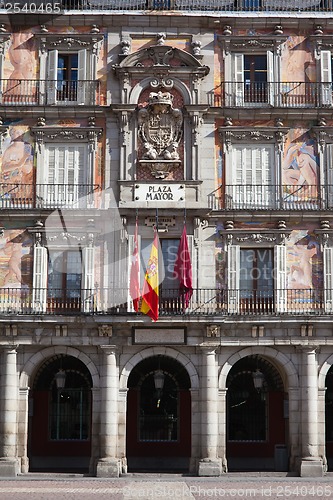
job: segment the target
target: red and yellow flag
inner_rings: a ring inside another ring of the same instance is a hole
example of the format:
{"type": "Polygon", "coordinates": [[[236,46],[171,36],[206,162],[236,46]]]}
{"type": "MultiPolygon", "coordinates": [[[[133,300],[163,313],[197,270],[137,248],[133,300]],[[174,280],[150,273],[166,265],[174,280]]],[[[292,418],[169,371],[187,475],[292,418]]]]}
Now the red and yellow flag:
{"type": "Polygon", "coordinates": [[[157,231],[155,231],[154,241],[153,242],[149,260],[147,266],[144,282],[142,296],[141,312],[148,315],[154,321],[158,321],[159,307],[159,284],[158,261],[158,249],[159,245],[157,231]]]}

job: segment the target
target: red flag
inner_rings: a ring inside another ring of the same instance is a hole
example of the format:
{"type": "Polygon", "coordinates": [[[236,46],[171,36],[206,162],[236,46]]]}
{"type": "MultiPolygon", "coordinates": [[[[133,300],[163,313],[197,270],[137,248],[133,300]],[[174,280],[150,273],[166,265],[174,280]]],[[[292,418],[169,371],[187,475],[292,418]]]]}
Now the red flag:
{"type": "Polygon", "coordinates": [[[159,244],[157,232],[155,229],[155,234],[148,263],[144,281],[142,296],[141,312],[151,317],[154,321],[158,321],[159,311],[159,281],[158,258],[158,250],[159,244]]]}
{"type": "Polygon", "coordinates": [[[134,237],[134,245],[132,257],[132,261],[130,275],[130,295],[132,299],[133,303],[133,308],[137,313],[139,309],[139,302],[141,293],[140,292],[140,281],[139,283],[140,277],[139,261],[138,244],[138,221],[136,220],[135,232],[134,237]]]}
{"type": "Polygon", "coordinates": [[[188,307],[191,298],[193,293],[192,268],[191,259],[187,239],[186,226],[184,226],[183,232],[181,238],[174,266],[174,272],[175,276],[179,279],[180,285],[180,296],[182,297],[183,301],[185,307],[188,307]]]}

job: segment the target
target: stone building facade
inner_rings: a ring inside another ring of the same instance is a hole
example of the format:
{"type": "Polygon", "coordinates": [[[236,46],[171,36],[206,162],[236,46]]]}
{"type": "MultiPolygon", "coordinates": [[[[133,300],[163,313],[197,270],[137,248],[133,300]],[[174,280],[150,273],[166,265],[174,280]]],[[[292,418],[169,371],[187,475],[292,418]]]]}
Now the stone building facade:
{"type": "Polygon", "coordinates": [[[0,8],[1,123],[0,214],[0,476],[12,476],[30,471],[86,471],[100,477],[115,477],[131,471],[184,471],[203,476],[219,476],[229,470],[272,470],[296,472],[303,476],[321,476],[333,466],[333,358],[332,321],[333,299],[333,191],[332,4],[315,0],[270,0],[235,2],[228,0],[113,1],[101,0],[57,2],[17,3],[0,8]],[[129,290],[133,251],[139,246],[141,288],[155,230],[159,237],[159,319],[155,322],[135,309],[129,290]],[[184,226],[191,257],[193,293],[185,304],[173,271],[184,226]]]}

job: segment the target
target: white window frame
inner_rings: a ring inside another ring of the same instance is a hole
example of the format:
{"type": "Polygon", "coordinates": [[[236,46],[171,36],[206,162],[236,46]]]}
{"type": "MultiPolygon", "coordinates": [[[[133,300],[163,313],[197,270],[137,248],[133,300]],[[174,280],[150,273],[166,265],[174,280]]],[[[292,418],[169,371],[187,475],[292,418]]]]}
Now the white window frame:
{"type": "Polygon", "coordinates": [[[236,208],[265,208],[274,207],[274,191],[277,175],[275,161],[275,153],[273,144],[255,144],[251,143],[243,144],[236,143],[231,145],[226,154],[226,185],[231,187],[231,192],[226,194],[231,197],[228,201],[228,206],[236,208]],[[266,161],[268,166],[264,170],[260,185],[258,182],[260,175],[258,168],[266,161]],[[247,178],[251,173],[251,184],[247,183],[247,178]],[[250,155],[251,159],[251,166],[247,161],[250,155]]]}
{"type": "Polygon", "coordinates": [[[323,106],[332,106],[333,102],[332,93],[332,54],[331,50],[321,50],[320,53],[320,104],[323,106]]]}
{"type": "Polygon", "coordinates": [[[102,44],[103,38],[103,34],[72,34],[69,36],[58,34],[37,34],[35,36],[39,42],[40,72],[40,90],[41,104],[58,105],[69,105],[65,99],[57,100],[57,76],[58,54],[78,54],[78,76],[77,97],[77,101],[68,101],[72,104],[95,104],[91,101],[93,94],[90,82],[97,80],[97,71],[98,55],[102,44]],[[88,80],[88,83],[82,83],[88,80]]]}
{"type": "MultiPolygon", "coordinates": [[[[44,208],[50,200],[48,196],[48,171],[44,165],[48,165],[48,148],[51,145],[61,145],[69,148],[85,146],[86,151],[83,155],[83,161],[85,169],[83,176],[86,185],[92,187],[87,194],[81,198],[68,199],[68,207],[73,208],[94,208],[95,198],[93,190],[94,182],[94,171],[97,142],[102,133],[102,129],[95,127],[71,127],[63,129],[59,127],[45,127],[32,127],[31,132],[36,136],[36,172],[37,195],[36,204],[37,208],[44,208]]],[[[47,206],[47,208],[59,208],[66,205],[60,201],[52,206],[47,206]]]]}
{"type": "MultiPolygon", "coordinates": [[[[239,314],[240,302],[240,253],[242,245],[232,244],[227,246],[227,272],[228,306],[228,313],[235,314],[239,314]]],[[[280,313],[286,311],[287,305],[286,274],[286,249],[285,245],[275,245],[272,247],[266,245],[260,248],[274,248],[274,305],[275,311],[280,313]]],[[[243,248],[250,248],[248,245],[243,248]]]]}
{"type": "Polygon", "coordinates": [[[254,38],[254,37],[231,36],[221,37],[223,51],[224,53],[224,80],[226,83],[225,96],[226,94],[226,106],[235,106],[240,107],[247,106],[261,107],[269,105],[274,106],[279,105],[279,95],[277,83],[281,82],[281,45],[287,38],[283,36],[275,35],[274,38],[263,36],[254,38]],[[244,97],[244,86],[245,82],[244,73],[244,55],[264,55],[266,54],[267,58],[267,101],[263,102],[245,102],[244,97]]]}

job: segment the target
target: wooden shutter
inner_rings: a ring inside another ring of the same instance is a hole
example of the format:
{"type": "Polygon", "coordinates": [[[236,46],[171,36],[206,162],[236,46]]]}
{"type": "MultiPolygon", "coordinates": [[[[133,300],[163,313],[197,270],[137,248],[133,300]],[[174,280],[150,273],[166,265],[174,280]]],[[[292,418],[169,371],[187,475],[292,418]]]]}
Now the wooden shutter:
{"type": "MultiPolygon", "coordinates": [[[[87,52],[85,49],[78,51],[78,79],[77,86],[78,84],[77,99],[78,104],[86,104],[86,95],[87,91],[86,86],[91,84],[87,80],[87,52]]],[[[88,103],[91,104],[93,103],[88,103]]]]}
{"type": "Polygon", "coordinates": [[[53,50],[48,52],[47,75],[47,104],[55,104],[57,100],[57,94],[56,96],[57,88],[57,77],[58,55],[58,50],[53,50]]]}
{"type": "Polygon", "coordinates": [[[225,104],[226,106],[230,106],[234,105],[234,84],[235,86],[234,80],[232,66],[233,68],[233,59],[232,54],[228,53],[225,57],[224,62],[224,70],[225,92],[225,104]]]}
{"type": "Polygon", "coordinates": [[[327,144],[326,147],[326,186],[327,200],[328,208],[332,208],[333,206],[333,144],[327,144]]]}
{"type": "Polygon", "coordinates": [[[244,102],[244,58],[243,54],[234,53],[233,58],[234,66],[233,64],[234,71],[235,93],[235,106],[243,106],[244,102]]]}
{"type": "Polygon", "coordinates": [[[287,291],[286,268],[286,249],[285,245],[275,245],[275,272],[276,276],[275,287],[276,287],[275,294],[276,298],[275,303],[277,313],[278,312],[285,312],[287,308],[287,291]]]}
{"type": "Polygon", "coordinates": [[[81,282],[82,284],[82,306],[83,312],[92,312],[94,305],[94,268],[95,252],[95,248],[90,246],[83,248],[82,253],[82,274],[83,278],[81,282]]]}
{"type": "Polygon", "coordinates": [[[228,248],[227,258],[228,266],[228,313],[238,313],[239,309],[239,296],[240,298],[239,289],[240,253],[240,249],[239,245],[229,245],[228,248]]]}
{"type": "Polygon", "coordinates": [[[46,297],[47,299],[47,250],[44,246],[34,246],[33,261],[33,284],[32,305],[34,312],[45,312],[47,304],[46,297]]]}
{"type": "Polygon", "coordinates": [[[326,50],[322,50],[320,58],[321,58],[321,105],[332,105],[332,66],[331,57],[332,59],[331,51],[326,50]]]}
{"type": "Polygon", "coordinates": [[[274,54],[272,51],[268,51],[267,54],[267,91],[268,103],[273,106],[274,106],[275,100],[275,93],[276,95],[275,88],[274,67],[274,54]]]}
{"type": "Polygon", "coordinates": [[[324,247],[323,252],[324,276],[324,298],[325,312],[331,313],[333,310],[333,247],[324,247]]]}

